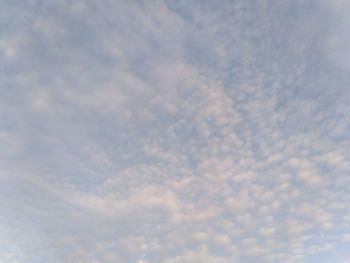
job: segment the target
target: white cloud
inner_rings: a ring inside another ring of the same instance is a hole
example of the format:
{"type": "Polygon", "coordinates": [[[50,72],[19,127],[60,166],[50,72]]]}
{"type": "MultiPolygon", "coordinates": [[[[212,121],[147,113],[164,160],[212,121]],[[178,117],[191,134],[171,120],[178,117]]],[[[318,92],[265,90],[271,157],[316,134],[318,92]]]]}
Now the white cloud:
{"type": "Polygon", "coordinates": [[[147,262],[303,262],[310,255],[337,249],[336,243],[347,239],[348,226],[349,140],[347,132],[347,74],[340,72],[336,62],[326,63],[329,49],[321,44],[328,41],[330,32],[322,30],[325,16],[333,19],[334,14],[323,10],[325,3],[317,3],[312,6],[293,1],[269,5],[262,1],[224,1],[220,4],[207,2],[186,4],[180,2],[122,3],[107,0],[99,2],[89,1],[26,2],[20,5],[17,1],[0,3],[0,10],[7,10],[10,15],[0,18],[0,22],[9,26],[0,37],[0,66],[5,70],[0,82],[0,147],[5,150],[0,153],[0,202],[2,209],[0,227],[3,243],[1,253],[7,262],[147,262]],[[332,92],[333,81],[338,88],[332,92]]]}

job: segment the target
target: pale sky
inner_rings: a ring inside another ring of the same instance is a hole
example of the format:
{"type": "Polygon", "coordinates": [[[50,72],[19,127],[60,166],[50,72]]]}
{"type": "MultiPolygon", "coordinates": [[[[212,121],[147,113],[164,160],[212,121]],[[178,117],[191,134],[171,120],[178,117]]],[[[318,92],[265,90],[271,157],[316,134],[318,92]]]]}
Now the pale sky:
{"type": "Polygon", "coordinates": [[[350,263],[350,2],[346,0],[188,0],[184,1],[172,0],[0,0],[0,263],[305,263],[350,263]]]}

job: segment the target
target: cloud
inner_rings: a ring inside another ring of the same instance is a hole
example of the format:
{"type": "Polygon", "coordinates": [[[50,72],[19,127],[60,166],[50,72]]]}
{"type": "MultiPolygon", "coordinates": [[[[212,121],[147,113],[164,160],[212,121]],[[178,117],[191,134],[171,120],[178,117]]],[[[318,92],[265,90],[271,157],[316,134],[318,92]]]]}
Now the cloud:
{"type": "Polygon", "coordinates": [[[346,35],[336,28],[337,23],[347,24],[336,17],[344,3],[340,1],[330,4],[292,1],[270,4],[265,1],[209,1],[188,3],[175,1],[155,1],[150,3],[99,1],[69,1],[3,1],[0,7],[6,14],[0,18],[0,23],[6,25],[0,35],[0,119],[0,168],[0,202],[2,209],[0,220],[0,262],[107,262],[306,262],[315,254],[332,253],[347,239],[349,212],[348,176],[349,170],[348,97],[348,70],[334,53],[345,53],[345,48],[336,44],[346,35]]]}

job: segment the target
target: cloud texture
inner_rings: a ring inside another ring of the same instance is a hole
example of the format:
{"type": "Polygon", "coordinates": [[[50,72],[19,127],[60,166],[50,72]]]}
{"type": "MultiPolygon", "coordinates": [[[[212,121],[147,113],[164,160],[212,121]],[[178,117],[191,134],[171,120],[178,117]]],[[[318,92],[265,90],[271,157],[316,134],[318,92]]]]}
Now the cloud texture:
{"type": "Polygon", "coordinates": [[[350,90],[349,37],[346,29],[350,22],[346,1],[289,0],[285,1],[246,0],[228,1],[168,1],[16,0],[1,0],[0,8],[0,263],[9,263],[78,263],[154,262],[164,263],[326,262],[345,263],[349,257],[350,183],[350,90]]]}

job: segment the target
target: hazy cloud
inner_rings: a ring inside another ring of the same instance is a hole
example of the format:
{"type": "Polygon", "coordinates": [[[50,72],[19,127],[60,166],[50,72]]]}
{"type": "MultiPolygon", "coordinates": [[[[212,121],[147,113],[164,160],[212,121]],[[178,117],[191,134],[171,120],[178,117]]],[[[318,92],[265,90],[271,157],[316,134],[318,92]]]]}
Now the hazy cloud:
{"type": "Polygon", "coordinates": [[[344,262],[350,253],[343,248],[349,239],[349,178],[350,167],[349,70],[346,1],[288,1],[273,3],[264,0],[234,1],[151,1],[146,3],[121,1],[73,1],[5,0],[0,3],[0,146],[0,263],[51,262],[83,263],[114,262],[317,262],[330,256],[333,262],[344,262]]]}

